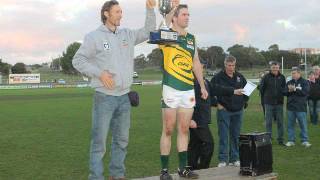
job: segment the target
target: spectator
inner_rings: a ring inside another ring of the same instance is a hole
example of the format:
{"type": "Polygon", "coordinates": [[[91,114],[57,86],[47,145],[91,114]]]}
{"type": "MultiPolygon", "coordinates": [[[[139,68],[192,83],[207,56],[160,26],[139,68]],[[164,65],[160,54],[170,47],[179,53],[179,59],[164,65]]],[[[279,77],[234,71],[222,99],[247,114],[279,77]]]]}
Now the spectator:
{"type": "Polygon", "coordinates": [[[272,61],[270,64],[270,72],[265,75],[262,79],[260,83],[260,92],[263,99],[265,110],[265,114],[264,114],[266,125],[266,129],[267,131],[270,135],[272,138],[272,122],[274,118],[277,123],[278,133],[278,135],[277,140],[279,145],[284,145],[283,136],[284,132],[283,121],[283,111],[284,93],[286,82],[285,77],[280,73],[279,68],[280,70],[280,65],[278,62],[272,61]]]}
{"type": "Polygon", "coordinates": [[[295,129],[296,119],[297,119],[301,130],[300,134],[302,145],[306,147],[310,147],[311,145],[309,142],[308,136],[306,116],[307,110],[307,98],[309,90],[309,86],[308,81],[301,77],[301,71],[298,67],[293,67],[291,72],[292,76],[292,80],[291,80],[287,83],[285,93],[287,96],[287,102],[288,124],[288,141],[286,144],[286,146],[290,147],[295,145],[295,129]]]}
{"type": "Polygon", "coordinates": [[[310,116],[310,120],[313,125],[317,125],[318,121],[318,114],[320,110],[320,81],[316,79],[315,74],[312,70],[309,74],[309,78],[308,80],[310,88],[310,90],[308,98],[308,103],[310,116]]]}

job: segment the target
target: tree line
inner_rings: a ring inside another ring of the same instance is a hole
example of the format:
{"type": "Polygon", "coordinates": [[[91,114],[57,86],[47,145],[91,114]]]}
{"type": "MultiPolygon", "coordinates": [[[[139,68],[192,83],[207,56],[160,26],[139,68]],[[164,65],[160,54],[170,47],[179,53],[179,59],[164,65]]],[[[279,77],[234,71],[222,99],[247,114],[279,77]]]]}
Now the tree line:
{"type": "MultiPolygon", "coordinates": [[[[247,47],[243,45],[236,44],[228,48],[226,52],[222,47],[218,46],[212,46],[205,48],[199,48],[198,53],[200,58],[207,60],[207,68],[212,70],[224,68],[224,60],[227,54],[231,54],[237,58],[237,68],[242,69],[250,69],[256,67],[267,67],[270,61],[277,61],[281,63],[281,59],[284,58],[284,68],[290,68],[294,66],[298,66],[304,62],[304,55],[293,52],[286,50],[280,50],[278,45],[276,44],[271,45],[266,51],[259,51],[259,49],[251,46],[247,47]]],[[[150,54],[145,57],[143,54],[140,55],[135,58],[135,68],[140,69],[148,67],[157,67],[161,65],[162,55],[160,49],[154,49],[150,54]]],[[[310,65],[320,65],[320,55],[307,55],[307,60],[310,65]]]]}
{"type": "MultiPolygon", "coordinates": [[[[202,48],[198,48],[198,53],[200,58],[207,60],[207,68],[212,70],[219,69],[223,68],[224,59],[227,54],[231,54],[237,58],[237,68],[242,69],[248,69],[256,67],[264,67],[268,66],[269,61],[276,61],[281,62],[282,57],[284,60],[284,68],[290,68],[294,66],[298,66],[305,61],[303,61],[304,55],[293,52],[286,50],[281,50],[277,44],[270,45],[268,49],[260,51],[259,49],[252,46],[247,46],[236,44],[230,47],[225,51],[222,47],[218,46],[213,46],[202,48]]],[[[64,52],[62,52],[61,56],[52,60],[50,64],[50,68],[55,71],[61,71],[67,74],[80,74],[72,65],[72,61],[73,57],[81,45],[81,43],[75,42],[68,46],[64,52]]],[[[160,68],[162,64],[162,54],[159,48],[151,50],[153,51],[147,55],[141,54],[135,57],[135,69],[137,70],[150,67],[155,68],[160,68]]],[[[27,73],[26,66],[24,63],[17,63],[13,66],[7,63],[2,62],[2,59],[0,59],[0,71],[2,75],[8,75],[11,69],[11,73],[27,73]]],[[[313,55],[307,54],[308,64],[313,65],[320,65],[320,55],[313,55]]],[[[31,66],[36,68],[42,65],[35,64],[31,66]]]]}
{"type": "Polygon", "coordinates": [[[10,74],[10,73],[14,74],[18,74],[31,73],[32,71],[33,70],[38,69],[47,63],[43,63],[41,66],[40,64],[26,65],[25,63],[19,62],[13,65],[3,62],[3,61],[0,57],[0,75],[6,76],[10,74]],[[29,69],[29,71],[27,67],[31,68],[29,69]]]}

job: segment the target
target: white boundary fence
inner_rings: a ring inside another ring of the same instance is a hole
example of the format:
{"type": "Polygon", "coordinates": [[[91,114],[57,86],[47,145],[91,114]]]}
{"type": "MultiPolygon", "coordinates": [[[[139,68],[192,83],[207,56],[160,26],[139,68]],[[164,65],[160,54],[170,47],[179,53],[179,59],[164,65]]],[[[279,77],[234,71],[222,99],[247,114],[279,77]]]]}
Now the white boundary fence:
{"type": "Polygon", "coordinates": [[[54,88],[79,88],[90,87],[90,85],[88,84],[20,84],[18,85],[0,85],[0,89],[33,89],[54,88]]]}
{"type": "MultiPolygon", "coordinates": [[[[58,88],[83,88],[92,87],[89,85],[91,84],[87,82],[85,83],[67,84],[46,83],[34,84],[23,84],[7,85],[9,84],[4,85],[0,85],[0,90],[7,89],[7,90],[12,89],[42,89],[47,88],[45,89],[58,88]]],[[[163,82],[161,81],[140,81],[138,82],[134,82],[133,85],[144,85],[142,86],[151,85],[159,85],[163,82]]]]}
{"type": "MultiPolygon", "coordinates": [[[[24,84],[6,85],[0,85],[0,90],[3,89],[1,90],[8,89],[6,90],[13,89],[41,89],[48,88],[46,89],[55,88],[84,88],[91,87],[89,82],[88,84],[87,82],[85,83],[67,84],[59,84],[49,83],[31,84],[24,84]]],[[[134,82],[133,85],[140,85],[145,86],[154,85],[158,85],[162,84],[162,81],[137,81],[139,82],[134,82]]],[[[259,79],[246,79],[256,84],[259,82],[259,79]]]]}

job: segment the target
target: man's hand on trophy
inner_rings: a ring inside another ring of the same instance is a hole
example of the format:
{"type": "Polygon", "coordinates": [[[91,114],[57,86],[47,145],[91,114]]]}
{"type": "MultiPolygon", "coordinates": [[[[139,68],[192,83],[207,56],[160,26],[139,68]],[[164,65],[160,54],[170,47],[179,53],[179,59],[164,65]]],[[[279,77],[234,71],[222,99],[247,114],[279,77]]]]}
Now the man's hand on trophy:
{"type": "Polygon", "coordinates": [[[175,8],[180,4],[180,0],[172,0],[172,4],[173,8],[175,8]]]}
{"type": "Polygon", "coordinates": [[[146,7],[149,9],[153,9],[156,5],[156,0],[146,0],[146,7]]]}

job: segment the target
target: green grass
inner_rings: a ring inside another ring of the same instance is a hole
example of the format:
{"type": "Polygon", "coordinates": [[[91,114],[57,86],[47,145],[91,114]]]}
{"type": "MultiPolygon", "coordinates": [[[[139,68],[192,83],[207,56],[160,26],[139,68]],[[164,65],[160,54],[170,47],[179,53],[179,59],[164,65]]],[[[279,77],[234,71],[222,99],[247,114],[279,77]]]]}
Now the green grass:
{"type": "Polygon", "coordinates": [[[44,67],[37,70],[32,73],[40,73],[41,78],[41,82],[54,82],[54,80],[58,81],[59,79],[63,79],[67,82],[65,83],[70,83],[78,81],[83,81],[83,80],[82,76],[78,75],[71,75],[65,74],[62,72],[56,71],[52,71],[48,68],[44,68],[44,67]]]}
{"type": "MultiPolygon", "coordinates": [[[[89,148],[91,121],[91,111],[93,90],[89,89],[40,89],[36,90],[0,90],[0,173],[0,180],[78,180],[87,179],[88,171],[89,148]]],[[[128,178],[158,175],[160,166],[159,153],[159,141],[161,130],[160,97],[161,91],[160,86],[137,86],[133,87],[141,94],[141,105],[137,108],[133,108],[130,135],[130,140],[126,164],[128,178]]],[[[308,149],[303,148],[300,144],[292,148],[279,147],[274,141],[273,150],[274,162],[273,166],[275,172],[279,173],[279,179],[289,180],[312,179],[320,179],[318,168],[320,164],[320,157],[319,126],[309,126],[309,134],[312,147],[308,149]]],[[[249,107],[245,112],[242,132],[264,131],[263,118],[258,95],[254,94],[250,100],[249,107]]],[[[214,112],[211,126],[215,140],[215,151],[211,163],[212,167],[217,165],[217,127],[214,112]]],[[[172,152],[170,159],[170,169],[177,169],[177,157],[175,143],[173,139],[172,152]]],[[[106,153],[105,164],[106,176],[109,153],[106,153]]],[[[108,150],[111,144],[108,140],[108,150]]]]}
{"type": "Polygon", "coordinates": [[[139,70],[137,71],[139,75],[140,76],[136,79],[139,80],[162,80],[162,73],[160,69],[161,68],[145,68],[147,69],[139,70]]]}

